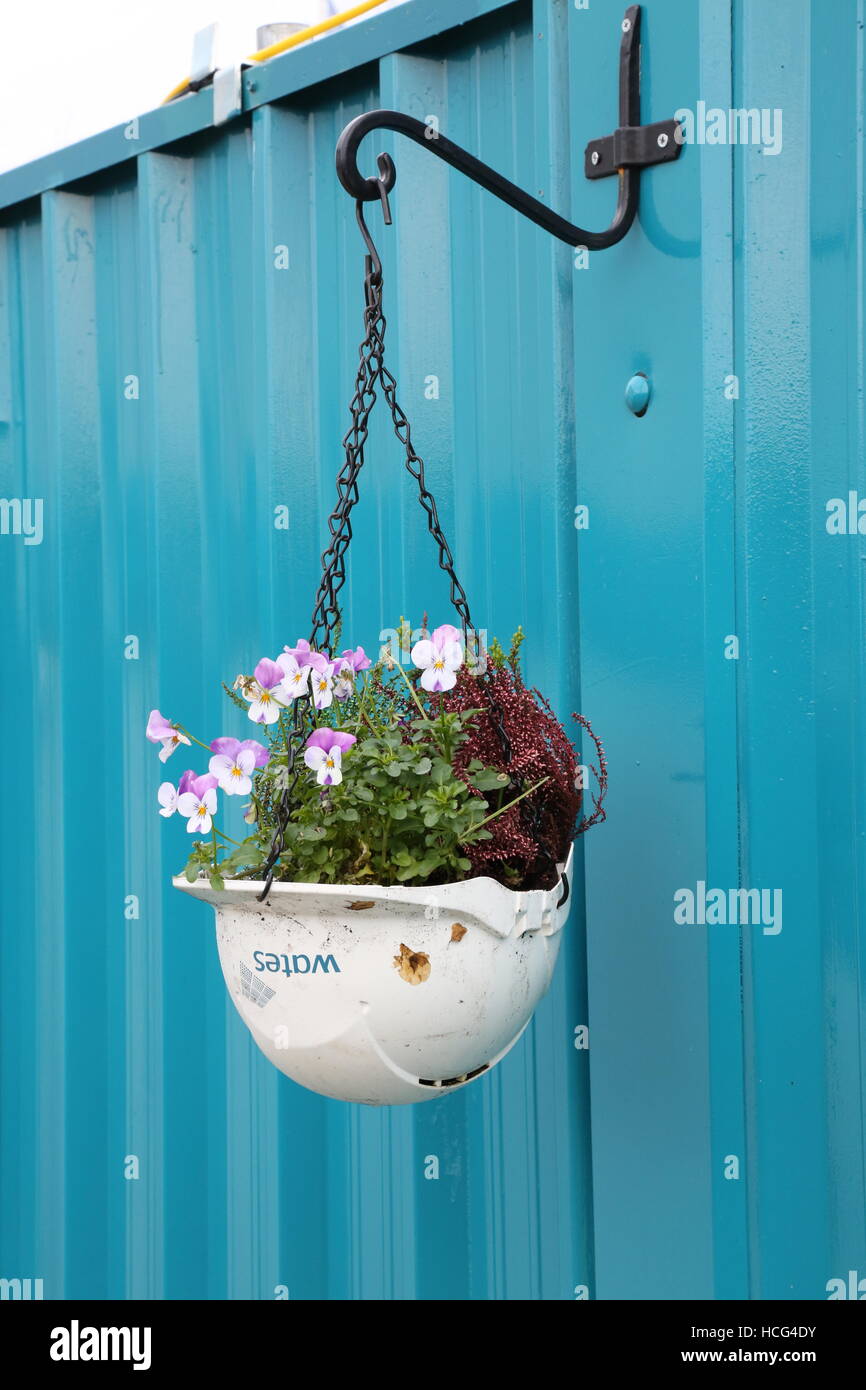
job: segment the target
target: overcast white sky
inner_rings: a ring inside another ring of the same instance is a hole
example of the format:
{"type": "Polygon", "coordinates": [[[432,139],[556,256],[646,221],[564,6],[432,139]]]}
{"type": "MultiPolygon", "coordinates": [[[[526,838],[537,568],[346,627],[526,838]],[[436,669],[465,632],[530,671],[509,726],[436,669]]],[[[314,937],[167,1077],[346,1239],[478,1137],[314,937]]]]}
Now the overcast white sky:
{"type": "MultiPolygon", "coordinates": [[[[352,8],[359,0],[189,0],[38,0],[31,11],[21,0],[5,0],[0,9],[0,52],[4,56],[0,89],[0,172],[72,143],[157,106],[172,87],[189,73],[194,32],[215,21],[219,22],[223,59],[234,60],[256,50],[256,26],[275,21],[314,22],[323,15],[352,8]]],[[[388,0],[383,9],[403,0],[388,0]]]]}

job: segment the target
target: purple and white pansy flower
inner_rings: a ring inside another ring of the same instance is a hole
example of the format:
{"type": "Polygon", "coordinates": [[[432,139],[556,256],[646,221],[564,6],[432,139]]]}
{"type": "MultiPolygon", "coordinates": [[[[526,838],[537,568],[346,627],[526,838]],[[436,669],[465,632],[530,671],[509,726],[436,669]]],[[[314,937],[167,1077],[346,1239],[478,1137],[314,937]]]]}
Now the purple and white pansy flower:
{"type": "Polygon", "coordinates": [[[336,786],[342,781],[342,771],[341,764],[342,754],[356,742],[356,736],[327,728],[319,728],[308,738],[304,753],[304,761],[309,768],[316,773],[316,781],[323,786],[336,786]]]}
{"type": "Polygon", "coordinates": [[[372,664],[371,660],[367,655],[362,647],[360,646],[355,649],[346,649],[340,655],[340,662],[349,664],[354,672],[359,672],[370,668],[372,664]]]}
{"type": "Polygon", "coordinates": [[[275,659],[283,674],[281,686],[281,690],[287,703],[308,692],[308,685],[310,673],[309,664],[303,662],[303,653],[296,655],[294,651],[287,648],[275,659]]]}
{"type": "Polygon", "coordinates": [[[311,647],[309,642],[303,639],[299,639],[294,647],[284,646],[284,652],[293,657],[299,666],[303,668],[311,665],[313,660],[318,654],[311,647]]]}
{"type": "Polygon", "coordinates": [[[311,662],[310,679],[312,700],[316,709],[321,711],[327,708],[332,704],[334,696],[333,679],[338,663],[329,663],[325,657],[316,653],[311,662]]]}
{"type": "Polygon", "coordinates": [[[207,774],[192,779],[187,790],[177,797],[177,810],[182,816],[187,817],[187,832],[208,834],[211,830],[217,806],[217,777],[207,774]]]}
{"type": "Polygon", "coordinates": [[[335,675],[333,690],[334,697],[338,700],[343,701],[347,699],[354,693],[356,675],[361,671],[369,668],[373,664],[360,645],[356,650],[348,649],[343,651],[333,664],[335,675]]]}
{"type": "Polygon", "coordinates": [[[183,734],[177,726],[171,724],[158,710],[154,709],[150,713],[146,729],[146,738],[153,743],[161,743],[162,747],[159,755],[160,761],[165,762],[181,744],[190,746],[190,739],[183,734]]]}
{"type": "Polygon", "coordinates": [[[333,681],[332,693],[335,699],[342,702],[354,695],[355,685],[355,673],[349,665],[338,661],[335,665],[335,673],[333,681]]]}
{"type": "Polygon", "coordinates": [[[209,773],[217,778],[220,789],[228,795],[248,795],[252,789],[252,774],[256,768],[264,767],[268,761],[268,749],[254,740],[241,741],[230,737],[223,737],[213,740],[210,746],[214,754],[209,763],[209,773]]]}
{"type": "Polygon", "coordinates": [[[177,787],[171,782],[163,782],[158,789],[157,795],[160,806],[160,814],[164,817],[169,817],[177,811],[179,797],[189,790],[196,775],[193,770],[187,770],[182,776],[177,787]]]}
{"type": "Polygon", "coordinates": [[[244,693],[251,706],[247,717],[254,722],[268,725],[278,722],[281,711],[290,700],[283,684],[284,673],[281,666],[267,658],[261,658],[254,671],[254,679],[244,693]]]}
{"type": "Polygon", "coordinates": [[[464,661],[460,633],[453,625],[445,624],[435,629],[429,639],[423,639],[415,644],[410,654],[414,665],[422,669],[421,684],[424,689],[433,693],[449,690],[456,684],[456,673],[464,661]]]}

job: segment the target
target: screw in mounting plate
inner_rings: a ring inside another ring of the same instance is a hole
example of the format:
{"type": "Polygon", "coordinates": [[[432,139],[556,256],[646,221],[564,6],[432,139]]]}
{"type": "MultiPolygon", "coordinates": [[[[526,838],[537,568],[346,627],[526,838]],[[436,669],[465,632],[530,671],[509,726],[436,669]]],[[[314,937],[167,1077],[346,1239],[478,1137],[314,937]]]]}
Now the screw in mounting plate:
{"type": "Polygon", "coordinates": [[[669,136],[665,133],[660,133],[657,139],[657,143],[660,148],[664,149],[668,144],[669,140],[669,136]]]}
{"type": "Polygon", "coordinates": [[[600,156],[598,151],[593,151],[591,157],[591,162],[593,166],[597,166],[600,160],[600,156]]]}
{"type": "Polygon", "coordinates": [[[622,22],[622,33],[628,33],[631,28],[631,19],[625,18],[622,22]]]}

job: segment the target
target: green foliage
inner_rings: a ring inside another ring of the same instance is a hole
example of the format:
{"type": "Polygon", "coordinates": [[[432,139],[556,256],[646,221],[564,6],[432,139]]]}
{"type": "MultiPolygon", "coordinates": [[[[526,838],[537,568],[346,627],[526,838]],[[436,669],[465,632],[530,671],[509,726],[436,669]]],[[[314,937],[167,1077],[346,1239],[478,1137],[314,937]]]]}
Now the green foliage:
{"type": "Polygon", "coordinates": [[[248,705],[240,695],[223,681],[222,687],[228,697],[238,708],[246,713],[248,710],[248,705]]]}
{"type": "Polygon", "coordinates": [[[191,854],[182,872],[190,883],[195,882],[199,877],[204,876],[208,878],[211,888],[217,891],[224,889],[224,868],[222,864],[216,867],[213,847],[210,842],[195,841],[193,845],[191,854]]]}
{"type": "Polygon", "coordinates": [[[488,651],[488,658],[492,666],[498,670],[504,667],[506,659],[505,653],[498,639],[495,637],[490,640],[488,651]]]}
{"type": "Polygon", "coordinates": [[[498,639],[494,637],[490,642],[488,652],[488,658],[492,666],[497,670],[501,670],[508,666],[516,676],[520,676],[520,653],[525,637],[522,627],[519,627],[513,635],[508,653],[506,653],[498,639]]]}
{"type": "Polygon", "coordinates": [[[525,639],[525,635],[521,626],[519,626],[513,637],[507,660],[507,664],[515,675],[520,676],[520,651],[525,639]]]}
{"type": "Polygon", "coordinates": [[[343,757],[343,782],[332,788],[321,788],[309,775],[296,788],[299,800],[286,831],[286,847],[278,863],[277,876],[297,881],[394,884],[450,881],[463,877],[471,866],[461,847],[490,835],[477,825],[489,814],[489,803],[478,792],[501,788],[507,779],[478,763],[469,774],[471,785],[454,774],[450,758],[465,738],[468,718],[448,713],[440,718],[391,719],[380,730],[361,724],[358,741],[343,757]]]}

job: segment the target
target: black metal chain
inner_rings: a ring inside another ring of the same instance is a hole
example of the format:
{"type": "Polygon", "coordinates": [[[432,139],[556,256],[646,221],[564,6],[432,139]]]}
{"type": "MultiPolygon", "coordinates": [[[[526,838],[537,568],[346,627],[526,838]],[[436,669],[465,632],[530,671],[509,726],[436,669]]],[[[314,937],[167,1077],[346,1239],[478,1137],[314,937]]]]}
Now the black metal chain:
{"type": "MultiPolygon", "coordinates": [[[[379,381],[390,411],[395,433],[405,449],[407,470],[417,483],[419,500],[427,518],[428,530],[439,550],[439,567],[449,576],[451,601],[461,620],[467,652],[471,636],[479,653],[479,637],[472,623],[467,596],[455,573],[453,556],[439,520],[436,502],[426,483],[424,463],[414,449],[409,422],[397,399],[397,380],[384,364],[385,319],[382,306],[382,266],[363,217],[363,202],[356,203],[356,218],[369,251],[365,261],[365,335],[359,350],[359,365],[350,409],[352,423],[342,441],[346,456],[337,478],[337,502],[327,524],[331,540],[322,557],[322,577],[312,613],[310,645],[333,659],[333,646],[341,615],[338,597],[346,578],[345,555],[352,538],[351,513],[359,497],[358,478],[364,463],[370,416],[377,397],[376,385],[379,381]]],[[[277,862],[283,850],[296,785],[302,769],[296,757],[314,723],[311,697],[305,694],[294,700],[291,725],[286,735],[287,768],[285,782],[276,807],[276,829],[264,869],[264,886],[258,901],[263,901],[270,891],[277,862]]],[[[504,726],[503,710],[489,690],[486,694],[493,726],[501,745],[506,765],[511,761],[511,743],[504,726]]]]}
{"type": "MultiPolygon", "coordinates": [[[[375,385],[380,371],[384,321],[381,311],[381,266],[375,268],[369,255],[365,267],[365,335],[359,349],[359,363],[350,410],[352,423],[343,440],[345,459],[337,477],[337,502],[327,524],[332,540],[322,556],[322,576],[311,619],[310,647],[322,649],[330,658],[340,617],[338,594],[345,581],[345,552],[352,538],[351,513],[359,495],[357,479],[363,466],[369,419],[376,397],[375,385]]],[[[258,900],[263,901],[270,890],[276,863],[282,853],[296,785],[301,772],[300,765],[296,769],[297,754],[313,721],[310,696],[299,696],[293,703],[291,728],[286,738],[287,768],[285,782],[276,809],[276,829],[264,869],[265,883],[258,900]]]]}
{"type": "MultiPolygon", "coordinates": [[[[470,632],[477,642],[477,634],[472,624],[466,593],[455,574],[453,558],[439,521],[436,502],[426,485],[424,462],[414,450],[409,422],[396,398],[397,383],[393,375],[382,361],[379,374],[383,392],[391,413],[395,433],[405,448],[407,470],[417,483],[420,503],[427,516],[429,532],[439,548],[439,566],[449,577],[451,602],[461,619],[467,646],[470,632]]],[[[384,317],[380,317],[381,329],[384,334],[385,322],[384,317]]]]}
{"type": "Polygon", "coordinates": [[[337,477],[338,501],[327,523],[332,540],[322,556],[322,577],[312,613],[310,643],[313,648],[319,645],[330,655],[336,629],[340,619],[338,595],[345,581],[345,553],[352,538],[351,513],[359,497],[357,480],[365,460],[364,452],[368,434],[369,417],[376,399],[376,382],[381,370],[385,320],[382,315],[381,272],[376,276],[369,256],[365,268],[365,336],[359,350],[360,361],[350,410],[352,423],[342,442],[345,452],[345,461],[337,477]]]}

